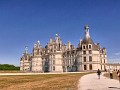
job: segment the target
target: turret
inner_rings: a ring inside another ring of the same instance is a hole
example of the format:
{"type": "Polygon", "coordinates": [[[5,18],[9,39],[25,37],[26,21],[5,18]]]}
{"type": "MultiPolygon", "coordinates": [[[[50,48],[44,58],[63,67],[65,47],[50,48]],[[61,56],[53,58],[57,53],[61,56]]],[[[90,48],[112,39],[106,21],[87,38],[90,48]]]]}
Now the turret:
{"type": "Polygon", "coordinates": [[[34,45],[33,51],[33,55],[40,55],[41,48],[40,41],[37,41],[34,45]]]}
{"type": "Polygon", "coordinates": [[[67,49],[70,50],[71,42],[69,40],[67,44],[67,49]]]}
{"type": "Polygon", "coordinates": [[[42,72],[43,68],[42,70],[42,49],[40,43],[40,41],[37,41],[34,45],[33,52],[32,61],[32,65],[31,63],[32,68],[31,68],[33,72],[42,72]]]}
{"type": "Polygon", "coordinates": [[[53,41],[51,36],[50,39],[50,43],[54,42],[53,41]]]}
{"type": "Polygon", "coordinates": [[[85,31],[85,35],[83,41],[82,39],[82,44],[86,44],[86,45],[90,44],[94,45],[94,43],[90,37],[89,30],[89,29],[88,25],[85,25],[84,27],[85,31]]]}
{"type": "Polygon", "coordinates": [[[79,47],[81,47],[82,43],[82,39],[80,39],[78,46],[79,47]]]}
{"type": "Polygon", "coordinates": [[[105,54],[106,54],[106,48],[102,48],[102,53],[105,54]]]}

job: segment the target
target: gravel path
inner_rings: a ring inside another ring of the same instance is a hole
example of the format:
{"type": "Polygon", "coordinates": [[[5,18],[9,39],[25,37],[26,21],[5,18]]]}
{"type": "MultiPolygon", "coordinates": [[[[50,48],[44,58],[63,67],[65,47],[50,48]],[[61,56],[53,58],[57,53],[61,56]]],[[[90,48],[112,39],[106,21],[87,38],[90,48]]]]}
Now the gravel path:
{"type": "Polygon", "coordinates": [[[100,79],[99,80],[97,74],[95,73],[93,74],[89,74],[84,76],[79,80],[78,89],[79,90],[120,90],[120,84],[118,80],[110,79],[106,77],[105,78],[102,74],[100,79]]]}

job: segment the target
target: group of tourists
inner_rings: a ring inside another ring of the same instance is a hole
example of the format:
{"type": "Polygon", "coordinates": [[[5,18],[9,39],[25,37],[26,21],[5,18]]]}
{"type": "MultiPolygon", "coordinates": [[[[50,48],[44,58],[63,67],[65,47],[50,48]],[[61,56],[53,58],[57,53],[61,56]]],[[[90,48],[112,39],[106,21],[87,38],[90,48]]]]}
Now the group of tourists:
{"type": "MultiPolygon", "coordinates": [[[[109,72],[110,78],[111,79],[113,79],[113,70],[110,68],[109,72]]],[[[98,79],[100,79],[101,71],[98,69],[97,71],[98,79]]],[[[119,84],[120,82],[120,69],[117,71],[117,75],[119,79],[119,84]]],[[[106,69],[105,71],[107,71],[106,69]]]]}

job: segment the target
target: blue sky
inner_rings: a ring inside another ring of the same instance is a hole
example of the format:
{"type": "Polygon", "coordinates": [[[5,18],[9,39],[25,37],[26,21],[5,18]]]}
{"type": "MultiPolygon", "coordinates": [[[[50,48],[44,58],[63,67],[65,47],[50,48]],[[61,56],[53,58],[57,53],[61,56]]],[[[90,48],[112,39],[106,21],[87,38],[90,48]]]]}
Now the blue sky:
{"type": "Polygon", "coordinates": [[[19,61],[21,56],[24,51],[25,46],[28,46],[30,54],[32,51],[33,45],[36,41],[40,40],[42,46],[45,46],[51,36],[54,37],[56,33],[58,33],[65,44],[69,41],[76,46],[77,46],[78,43],[80,39],[84,37],[84,24],[88,24],[90,28],[90,34],[92,38],[95,43],[99,42],[100,43],[102,47],[106,47],[107,48],[108,60],[110,62],[120,62],[120,0],[0,0],[0,63],[8,63],[10,64],[19,65],[19,61]]]}

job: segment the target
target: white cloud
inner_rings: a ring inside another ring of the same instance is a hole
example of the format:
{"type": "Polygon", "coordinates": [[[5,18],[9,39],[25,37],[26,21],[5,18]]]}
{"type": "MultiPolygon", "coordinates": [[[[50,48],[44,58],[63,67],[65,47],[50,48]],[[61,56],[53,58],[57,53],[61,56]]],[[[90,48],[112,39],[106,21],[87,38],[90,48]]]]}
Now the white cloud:
{"type": "Polygon", "coordinates": [[[120,55],[120,52],[116,52],[118,53],[114,53],[114,55],[120,55]]]}
{"type": "Polygon", "coordinates": [[[113,58],[109,59],[108,60],[108,64],[109,62],[112,63],[120,63],[120,58],[116,59],[113,58]]]}
{"type": "Polygon", "coordinates": [[[111,53],[108,57],[108,63],[120,63],[120,52],[119,51],[117,52],[111,53]]]}

